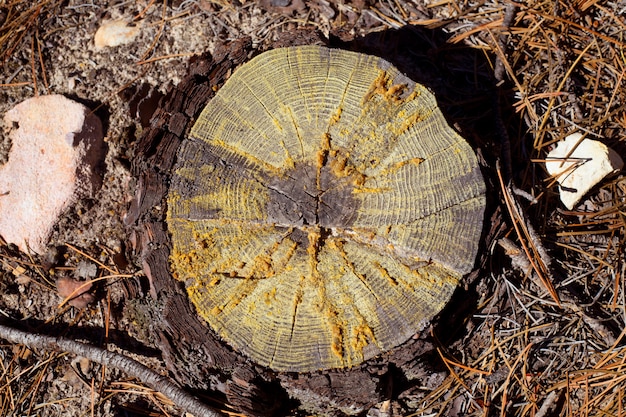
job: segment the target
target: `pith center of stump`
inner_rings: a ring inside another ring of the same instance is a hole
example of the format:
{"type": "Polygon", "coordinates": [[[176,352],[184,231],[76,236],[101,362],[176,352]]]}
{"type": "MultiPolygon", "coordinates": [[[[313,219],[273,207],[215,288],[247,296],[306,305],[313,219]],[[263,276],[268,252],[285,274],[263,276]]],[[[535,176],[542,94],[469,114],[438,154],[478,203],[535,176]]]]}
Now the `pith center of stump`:
{"type": "Polygon", "coordinates": [[[323,165],[321,167],[306,165],[287,171],[283,176],[272,179],[269,185],[268,222],[287,227],[313,226],[324,229],[329,229],[337,227],[349,227],[354,219],[358,209],[358,201],[353,197],[354,185],[362,181],[362,176],[345,168],[345,159],[337,159],[337,151],[330,156],[326,150],[321,157],[323,165]],[[343,164],[342,170],[337,172],[337,167],[343,164]]]}
{"type": "Polygon", "coordinates": [[[281,371],[307,372],[322,369],[350,367],[396,347],[424,328],[445,306],[461,277],[472,269],[482,228],[485,188],[475,155],[469,145],[447,124],[430,92],[378,57],[312,46],[280,49],[263,53],[238,69],[205,108],[178,152],[168,196],[167,224],[172,237],[171,266],[173,276],[184,282],[194,307],[219,337],[260,364],[281,371]]]}

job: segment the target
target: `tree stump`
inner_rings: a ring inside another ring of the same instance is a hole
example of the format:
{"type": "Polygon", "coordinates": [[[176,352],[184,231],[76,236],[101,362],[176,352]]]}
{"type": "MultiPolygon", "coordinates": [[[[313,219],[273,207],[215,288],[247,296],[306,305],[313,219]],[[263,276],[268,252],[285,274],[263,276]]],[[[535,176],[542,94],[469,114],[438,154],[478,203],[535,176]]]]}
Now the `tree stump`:
{"type": "MultiPolygon", "coordinates": [[[[151,123],[137,143],[133,171],[137,178],[137,191],[126,220],[134,229],[133,248],[149,280],[150,301],[145,303],[151,331],[171,372],[180,383],[192,389],[225,396],[225,402],[250,415],[278,415],[296,407],[328,414],[359,414],[388,396],[395,373],[413,379],[421,355],[432,350],[432,345],[420,334],[447,303],[461,277],[472,269],[482,229],[485,187],[472,149],[446,123],[430,93],[380,58],[316,46],[263,53],[244,38],[192,61],[189,75],[163,99],[151,123]]],[[[289,45],[322,44],[320,39],[309,34],[290,40],[289,45]]]]}

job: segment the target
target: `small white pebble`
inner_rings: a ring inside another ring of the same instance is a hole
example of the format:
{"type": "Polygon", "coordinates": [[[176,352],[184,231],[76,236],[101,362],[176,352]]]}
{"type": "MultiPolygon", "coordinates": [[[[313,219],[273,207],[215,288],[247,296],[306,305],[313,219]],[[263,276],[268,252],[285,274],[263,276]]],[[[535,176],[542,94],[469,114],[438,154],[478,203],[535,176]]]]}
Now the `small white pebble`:
{"type": "Polygon", "coordinates": [[[581,142],[582,134],[574,133],[559,142],[555,148],[547,154],[546,168],[549,174],[555,177],[560,185],[560,199],[568,209],[572,210],[585,194],[608,175],[621,170],[624,164],[622,159],[615,151],[598,141],[585,138],[581,142]]]}
{"type": "Polygon", "coordinates": [[[139,33],[140,29],[138,25],[132,24],[121,18],[120,20],[104,21],[95,33],[94,42],[97,49],[100,49],[106,47],[113,47],[133,42],[136,37],[139,33]]]}

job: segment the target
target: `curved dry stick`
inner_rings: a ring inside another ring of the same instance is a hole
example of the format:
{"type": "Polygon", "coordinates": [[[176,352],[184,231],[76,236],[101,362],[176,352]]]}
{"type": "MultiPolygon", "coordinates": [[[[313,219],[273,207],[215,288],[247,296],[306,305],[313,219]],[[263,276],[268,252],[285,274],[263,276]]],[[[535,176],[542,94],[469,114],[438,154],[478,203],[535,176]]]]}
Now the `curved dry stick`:
{"type": "Polygon", "coordinates": [[[180,408],[198,417],[220,417],[224,415],[202,403],[195,397],[184,391],[168,378],[157,373],[139,362],[121,354],[62,337],[53,337],[19,330],[0,324],[0,337],[10,342],[25,345],[31,348],[35,348],[64,351],[77,355],[106,366],[115,368],[139,380],[151,388],[162,393],[175,403],[180,408]]]}

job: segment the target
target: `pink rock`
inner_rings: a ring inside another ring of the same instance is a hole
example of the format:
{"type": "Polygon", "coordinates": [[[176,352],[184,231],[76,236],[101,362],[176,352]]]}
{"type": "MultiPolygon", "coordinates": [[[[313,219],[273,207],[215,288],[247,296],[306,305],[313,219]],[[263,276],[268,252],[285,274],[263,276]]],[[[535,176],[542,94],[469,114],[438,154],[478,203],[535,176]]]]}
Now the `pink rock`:
{"type": "Polygon", "coordinates": [[[0,235],[9,243],[14,243],[24,252],[30,250],[36,253],[44,253],[49,236],[60,215],[78,199],[93,196],[100,186],[102,179],[98,169],[103,159],[104,149],[102,126],[100,120],[83,105],[60,95],[38,96],[27,100],[7,112],[4,119],[6,126],[12,127],[10,134],[12,145],[8,161],[4,166],[0,166],[0,235]]]}
{"type": "Polygon", "coordinates": [[[67,302],[72,306],[81,309],[86,307],[94,301],[95,301],[95,296],[89,292],[92,289],[93,285],[91,281],[81,281],[66,277],[60,277],[56,282],[58,294],[63,298],[63,302],[67,302]]]}

